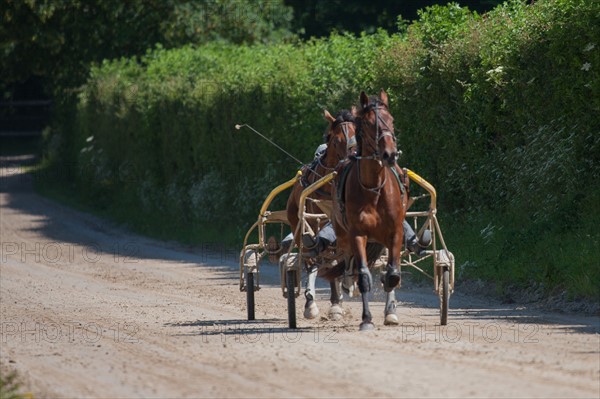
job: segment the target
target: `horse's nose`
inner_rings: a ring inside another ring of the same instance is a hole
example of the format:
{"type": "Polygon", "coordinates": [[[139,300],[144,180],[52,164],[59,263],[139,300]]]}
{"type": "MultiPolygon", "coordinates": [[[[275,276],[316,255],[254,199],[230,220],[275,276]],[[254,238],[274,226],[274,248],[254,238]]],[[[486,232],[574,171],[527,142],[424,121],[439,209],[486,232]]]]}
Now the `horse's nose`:
{"type": "Polygon", "coordinates": [[[398,152],[396,151],[384,151],[383,156],[383,161],[387,163],[389,166],[393,166],[395,164],[398,157],[398,152]]]}

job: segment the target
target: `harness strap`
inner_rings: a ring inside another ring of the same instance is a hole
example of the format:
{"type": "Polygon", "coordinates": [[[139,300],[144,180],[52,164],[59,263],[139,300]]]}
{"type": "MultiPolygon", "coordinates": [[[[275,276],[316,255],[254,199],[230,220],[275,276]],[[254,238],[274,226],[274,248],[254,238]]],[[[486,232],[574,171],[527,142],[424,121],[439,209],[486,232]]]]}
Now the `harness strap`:
{"type": "Polygon", "coordinates": [[[404,197],[406,194],[407,189],[406,185],[396,167],[390,169],[392,170],[392,171],[396,180],[397,181],[402,194],[404,197]]]}
{"type": "Polygon", "coordinates": [[[357,162],[351,159],[350,162],[343,165],[341,170],[339,173],[339,178],[337,182],[337,188],[336,193],[339,206],[342,217],[341,225],[347,232],[347,220],[345,210],[345,200],[344,196],[346,183],[349,173],[352,168],[357,162]]]}
{"type": "MultiPolygon", "coordinates": [[[[347,231],[347,220],[345,210],[345,192],[346,182],[350,171],[354,165],[359,163],[353,159],[343,166],[339,174],[339,178],[337,182],[337,199],[342,217],[342,227],[347,231]]],[[[400,189],[402,195],[406,200],[407,196],[407,185],[404,180],[405,175],[400,173],[397,167],[390,168],[400,189]]]]}

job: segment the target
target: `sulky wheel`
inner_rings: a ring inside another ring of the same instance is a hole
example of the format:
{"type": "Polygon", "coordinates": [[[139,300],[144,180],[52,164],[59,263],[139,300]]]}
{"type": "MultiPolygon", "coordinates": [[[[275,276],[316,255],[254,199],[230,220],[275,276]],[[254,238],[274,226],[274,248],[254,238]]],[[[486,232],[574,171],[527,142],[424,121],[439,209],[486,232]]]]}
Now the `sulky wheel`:
{"type": "Polygon", "coordinates": [[[295,290],[296,270],[287,270],[286,273],[287,302],[288,308],[288,318],[289,328],[296,329],[296,317],[295,294],[295,290]]]}
{"type": "Polygon", "coordinates": [[[248,320],[255,320],[255,296],[254,277],[255,273],[247,272],[246,275],[246,288],[247,310],[248,320]]]}
{"type": "Polygon", "coordinates": [[[256,287],[255,287],[258,269],[258,264],[259,256],[255,250],[250,249],[245,251],[244,256],[245,279],[246,278],[245,284],[247,304],[247,312],[248,320],[255,320],[255,293],[256,287]]]}
{"type": "Polygon", "coordinates": [[[447,323],[448,313],[450,293],[449,280],[449,271],[448,267],[444,267],[441,276],[441,283],[439,288],[440,304],[440,325],[446,325],[447,323]]]}

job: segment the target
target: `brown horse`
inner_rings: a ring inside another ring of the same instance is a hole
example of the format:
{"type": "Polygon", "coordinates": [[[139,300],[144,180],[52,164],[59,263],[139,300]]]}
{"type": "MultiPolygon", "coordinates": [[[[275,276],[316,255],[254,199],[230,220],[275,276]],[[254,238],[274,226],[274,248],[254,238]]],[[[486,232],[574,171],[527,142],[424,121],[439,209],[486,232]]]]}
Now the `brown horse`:
{"type": "Polygon", "coordinates": [[[342,171],[337,179],[334,212],[333,217],[338,246],[354,256],[354,262],[345,262],[358,270],[358,287],[362,297],[363,308],[361,330],[373,330],[372,316],[369,309],[368,296],[372,286],[372,280],[367,257],[367,241],[376,241],[388,249],[388,261],[385,275],[382,279],[387,296],[385,313],[386,319],[385,324],[398,324],[395,312],[395,300],[393,291],[400,281],[400,273],[398,269],[403,241],[403,221],[405,217],[408,195],[403,172],[396,163],[398,153],[392,115],[388,111],[388,97],[383,89],[378,97],[368,97],[363,91],[360,96],[360,105],[357,115],[357,140],[359,153],[342,171]]]}
{"type": "MultiPolygon", "coordinates": [[[[323,116],[330,123],[326,133],[327,151],[321,156],[317,156],[313,163],[305,166],[302,177],[293,187],[287,203],[287,216],[294,234],[296,233],[299,220],[298,215],[300,195],[304,189],[322,177],[334,171],[340,162],[348,157],[357,144],[355,136],[356,130],[355,118],[352,111],[344,110],[340,111],[334,118],[326,109],[323,116]]],[[[318,270],[317,264],[305,265],[308,273],[307,287],[305,293],[306,301],[304,316],[308,318],[316,318],[319,312],[315,302],[315,282],[318,270]]],[[[336,319],[341,318],[343,312],[339,306],[341,294],[333,279],[330,279],[331,295],[331,308],[329,313],[331,318],[336,319]]],[[[320,200],[332,200],[332,185],[326,185],[313,193],[310,198],[320,200]]],[[[323,213],[310,200],[306,205],[308,213],[323,213]]],[[[295,235],[294,239],[297,246],[301,237],[295,235]]],[[[315,232],[319,226],[313,225],[312,228],[315,232]]]]}

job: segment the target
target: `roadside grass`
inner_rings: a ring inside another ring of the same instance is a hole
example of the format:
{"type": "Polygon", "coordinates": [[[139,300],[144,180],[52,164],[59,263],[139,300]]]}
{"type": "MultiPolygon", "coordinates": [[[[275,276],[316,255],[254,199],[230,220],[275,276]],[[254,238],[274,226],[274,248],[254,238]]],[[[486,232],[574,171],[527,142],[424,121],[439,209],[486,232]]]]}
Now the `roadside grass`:
{"type": "Polygon", "coordinates": [[[23,399],[28,397],[20,393],[21,389],[21,383],[16,372],[17,371],[6,371],[0,367],[0,399],[23,399]]]}
{"type": "Polygon", "coordinates": [[[597,257],[600,252],[600,232],[593,225],[600,222],[599,214],[589,214],[587,220],[575,222],[572,226],[566,226],[560,221],[551,222],[540,226],[529,226],[525,228],[507,216],[482,214],[464,219],[458,216],[446,218],[444,223],[447,227],[445,237],[449,247],[456,257],[456,281],[468,281],[481,280],[493,284],[495,291],[489,294],[510,301],[515,291],[525,292],[536,290],[528,295],[533,301],[565,292],[569,300],[591,300],[597,302],[600,297],[600,288],[597,283],[600,279],[600,270],[597,257]]]}

